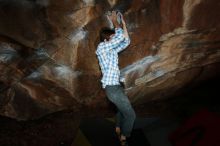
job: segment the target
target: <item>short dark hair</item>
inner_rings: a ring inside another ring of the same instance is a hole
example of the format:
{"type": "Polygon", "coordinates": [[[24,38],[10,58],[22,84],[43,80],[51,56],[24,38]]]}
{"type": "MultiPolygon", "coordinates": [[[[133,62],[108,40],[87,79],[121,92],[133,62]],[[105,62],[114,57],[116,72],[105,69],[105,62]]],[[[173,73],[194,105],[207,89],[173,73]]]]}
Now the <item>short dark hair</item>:
{"type": "Polygon", "coordinates": [[[105,39],[109,40],[111,35],[116,33],[115,32],[113,29],[112,29],[105,27],[101,29],[100,32],[100,40],[102,43],[105,39]]]}

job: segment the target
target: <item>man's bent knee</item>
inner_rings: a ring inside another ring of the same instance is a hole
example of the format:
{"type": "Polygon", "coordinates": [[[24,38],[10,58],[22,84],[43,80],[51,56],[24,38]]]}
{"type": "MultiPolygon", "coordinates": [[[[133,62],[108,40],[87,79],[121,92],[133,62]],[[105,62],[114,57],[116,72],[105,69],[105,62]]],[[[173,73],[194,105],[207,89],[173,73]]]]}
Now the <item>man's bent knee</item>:
{"type": "Polygon", "coordinates": [[[135,121],[136,117],[136,115],[134,111],[135,110],[131,110],[130,112],[126,114],[126,118],[132,121],[135,121]]]}

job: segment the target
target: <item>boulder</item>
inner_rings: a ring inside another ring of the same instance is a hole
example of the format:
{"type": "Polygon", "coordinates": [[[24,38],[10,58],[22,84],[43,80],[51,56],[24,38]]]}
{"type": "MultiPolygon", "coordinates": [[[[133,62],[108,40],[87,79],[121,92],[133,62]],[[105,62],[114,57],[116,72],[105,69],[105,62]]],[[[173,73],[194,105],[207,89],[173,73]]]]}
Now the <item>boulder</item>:
{"type": "MultiPolygon", "coordinates": [[[[127,95],[136,109],[141,105],[149,102],[168,98],[182,92],[188,87],[217,76],[219,72],[220,52],[220,17],[219,13],[220,5],[220,1],[216,0],[181,0],[177,1],[173,0],[107,0],[103,1],[97,0],[69,0],[65,1],[55,0],[0,0],[0,7],[0,115],[20,120],[40,119],[43,116],[60,111],[67,110],[74,112],[80,112],[86,116],[106,116],[113,113],[112,106],[107,99],[100,82],[101,74],[97,58],[95,52],[99,40],[98,36],[101,28],[110,24],[105,14],[108,10],[119,10],[124,14],[131,40],[130,46],[119,55],[119,65],[121,69],[121,78],[127,95]]],[[[149,113],[152,111],[142,108],[142,113],[149,113]]]]}

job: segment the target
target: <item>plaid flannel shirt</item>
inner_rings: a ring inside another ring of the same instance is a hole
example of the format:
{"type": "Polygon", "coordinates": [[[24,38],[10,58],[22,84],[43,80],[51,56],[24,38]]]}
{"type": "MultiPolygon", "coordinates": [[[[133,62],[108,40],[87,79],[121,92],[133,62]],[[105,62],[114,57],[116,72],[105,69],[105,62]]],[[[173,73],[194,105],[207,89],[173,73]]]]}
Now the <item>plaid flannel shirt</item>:
{"type": "Polygon", "coordinates": [[[120,71],[118,65],[118,53],[126,48],[130,43],[130,39],[124,37],[124,30],[121,28],[115,28],[115,33],[113,37],[108,41],[102,42],[98,45],[96,52],[99,62],[102,73],[103,76],[101,81],[102,83],[102,87],[105,88],[107,84],[108,85],[120,85],[119,80],[120,75],[120,71]]]}

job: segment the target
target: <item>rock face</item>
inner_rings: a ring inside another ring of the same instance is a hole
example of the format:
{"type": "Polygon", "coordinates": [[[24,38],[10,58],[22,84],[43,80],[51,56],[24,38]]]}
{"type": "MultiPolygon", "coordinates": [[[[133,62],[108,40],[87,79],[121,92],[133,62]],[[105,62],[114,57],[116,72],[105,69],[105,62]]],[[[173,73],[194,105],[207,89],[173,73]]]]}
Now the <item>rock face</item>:
{"type": "MultiPolygon", "coordinates": [[[[219,13],[220,5],[220,0],[147,0],[102,0],[68,0],[64,1],[56,0],[0,0],[0,113],[1,115],[21,120],[26,120],[39,118],[50,113],[64,110],[79,111],[86,114],[90,114],[94,111],[102,110],[107,113],[111,110],[109,103],[106,99],[100,83],[101,74],[95,52],[98,41],[99,30],[104,26],[110,25],[104,14],[109,10],[114,9],[120,9],[124,14],[131,39],[131,43],[129,47],[120,54],[121,77],[124,81],[125,90],[131,101],[135,107],[153,100],[162,99],[172,96],[184,90],[184,88],[208,79],[219,74],[220,50],[220,17],[219,13]]],[[[103,113],[95,113],[98,116],[103,113]]]]}

